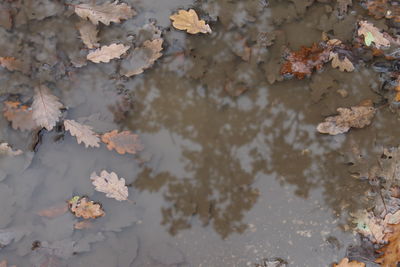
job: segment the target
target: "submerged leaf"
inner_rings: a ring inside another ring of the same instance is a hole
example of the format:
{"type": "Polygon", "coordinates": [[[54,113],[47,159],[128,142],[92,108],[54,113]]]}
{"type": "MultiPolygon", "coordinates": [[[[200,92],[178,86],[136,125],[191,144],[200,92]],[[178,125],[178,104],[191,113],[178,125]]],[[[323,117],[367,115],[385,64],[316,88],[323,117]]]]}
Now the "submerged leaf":
{"type": "Polygon", "coordinates": [[[339,115],[335,116],[327,117],[324,122],[320,123],[317,127],[317,130],[321,133],[335,135],[347,132],[351,128],[362,128],[371,124],[371,122],[375,114],[376,110],[372,105],[368,105],[364,106],[356,106],[348,108],[337,108],[339,115]]]}
{"type": "Polygon", "coordinates": [[[96,25],[100,22],[108,26],[111,22],[120,23],[122,19],[123,21],[130,18],[137,14],[131,7],[124,3],[118,5],[118,1],[112,3],[111,2],[102,4],[102,5],[85,4],[75,5],[75,13],[79,16],[84,19],[89,19],[92,23],[96,25]]]}
{"type": "Polygon", "coordinates": [[[57,204],[46,209],[41,210],[37,212],[38,215],[44,217],[53,218],[61,215],[68,211],[68,205],[64,202],[60,204],[57,204]]]}
{"type": "Polygon", "coordinates": [[[28,74],[30,70],[30,66],[25,63],[22,61],[13,57],[0,57],[0,65],[10,71],[19,71],[23,73],[28,74]]]}
{"type": "Polygon", "coordinates": [[[99,47],[99,42],[98,44],[99,39],[97,36],[98,32],[97,27],[91,23],[86,21],[83,21],[75,25],[76,26],[80,32],[80,36],[84,44],[90,49],[96,48],[99,47]]]}
{"type": "Polygon", "coordinates": [[[134,134],[129,131],[123,131],[119,133],[118,132],[117,130],[113,130],[113,131],[106,133],[102,135],[101,139],[106,145],[107,143],[107,148],[110,150],[115,149],[119,154],[123,154],[128,153],[135,154],[139,151],[143,149],[139,139],[139,136],[134,134]]]}
{"type": "Polygon", "coordinates": [[[85,219],[94,218],[92,219],[99,217],[106,215],[105,214],[101,206],[101,204],[91,201],[86,197],[82,197],[76,196],[74,197],[68,201],[70,211],[77,217],[82,217],[85,219]]]}
{"type": "Polygon", "coordinates": [[[192,34],[203,33],[212,33],[211,27],[207,24],[206,24],[204,20],[199,20],[197,13],[192,9],[188,10],[190,11],[183,10],[179,10],[177,14],[171,15],[170,18],[173,21],[172,24],[175,28],[181,30],[186,30],[188,33],[192,34]]]}
{"type": "Polygon", "coordinates": [[[112,44],[108,46],[102,46],[102,47],[91,52],[87,55],[87,59],[95,63],[105,62],[106,63],[110,61],[112,59],[118,58],[127,51],[130,47],[131,46],[125,46],[122,44],[112,44]]]}
{"type": "Polygon", "coordinates": [[[13,129],[20,129],[21,131],[28,130],[32,130],[38,127],[36,123],[33,119],[33,114],[32,109],[25,105],[21,105],[21,103],[16,101],[15,102],[11,101],[5,101],[4,104],[3,113],[5,118],[9,121],[10,121],[13,129]]]}
{"type": "Polygon", "coordinates": [[[117,174],[113,172],[109,173],[103,169],[99,177],[94,171],[91,175],[90,179],[92,180],[92,184],[95,186],[95,190],[101,192],[106,193],[106,197],[113,198],[119,201],[128,200],[128,189],[125,183],[125,179],[123,178],[118,179],[117,174]]]}
{"type": "Polygon", "coordinates": [[[69,131],[71,135],[76,137],[78,144],[84,143],[85,147],[97,147],[101,146],[99,144],[100,140],[98,136],[92,129],[92,127],[87,125],[81,124],[73,120],[64,120],[64,126],[67,131],[69,131]]]}
{"type": "Polygon", "coordinates": [[[0,262],[0,267],[16,267],[16,265],[8,266],[7,261],[8,260],[4,260],[0,262]]]}
{"type": "Polygon", "coordinates": [[[59,101],[58,97],[54,96],[46,86],[42,85],[35,89],[35,94],[33,98],[32,108],[33,112],[32,116],[36,123],[40,126],[45,128],[49,131],[52,130],[58,121],[61,114],[60,110],[63,106],[59,101]]]}

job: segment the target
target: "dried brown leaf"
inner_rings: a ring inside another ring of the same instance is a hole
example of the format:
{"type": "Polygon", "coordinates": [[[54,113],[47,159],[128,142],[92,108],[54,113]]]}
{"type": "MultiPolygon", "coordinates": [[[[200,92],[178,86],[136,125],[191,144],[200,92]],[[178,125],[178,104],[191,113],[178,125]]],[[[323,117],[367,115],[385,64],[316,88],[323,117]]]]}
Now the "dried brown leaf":
{"type": "Polygon", "coordinates": [[[91,175],[90,179],[91,179],[96,191],[102,192],[106,194],[106,197],[113,198],[119,201],[128,200],[128,189],[125,183],[125,179],[123,178],[118,179],[117,174],[113,172],[109,173],[103,169],[99,177],[94,171],[91,175]]]}
{"type": "Polygon", "coordinates": [[[19,129],[22,131],[28,130],[32,130],[38,127],[36,123],[33,119],[33,114],[32,109],[25,105],[21,105],[21,103],[16,101],[15,102],[11,101],[8,101],[4,102],[3,114],[6,119],[11,122],[12,128],[15,129],[19,129]]]}
{"type": "Polygon", "coordinates": [[[359,211],[354,215],[355,219],[353,221],[356,225],[355,230],[361,234],[367,237],[372,241],[380,244],[384,243],[385,239],[385,235],[387,227],[387,225],[384,220],[374,216],[372,212],[363,211],[359,211]]]}
{"type": "Polygon", "coordinates": [[[91,49],[99,47],[99,42],[98,44],[99,39],[97,36],[98,32],[97,27],[91,23],[86,21],[82,21],[82,22],[76,24],[76,26],[80,33],[80,36],[84,44],[90,49],[91,49]]]}
{"type": "Polygon", "coordinates": [[[70,211],[77,217],[83,217],[84,219],[88,219],[92,218],[93,219],[99,217],[106,215],[105,214],[102,208],[101,204],[91,201],[86,197],[82,197],[76,196],[74,197],[68,201],[70,211]]]}
{"type": "Polygon", "coordinates": [[[35,94],[33,98],[32,108],[33,112],[32,116],[34,120],[38,125],[47,129],[48,131],[52,130],[58,121],[61,114],[60,110],[63,106],[59,101],[58,97],[54,96],[46,86],[42,85],[35,89],[35,94]]]}
{"type": "Polygon", "coordinates": [[[352,6],[352,0],[337,0],[337,2],[339,14],[340,15],[342,16],[347,13],[348,7],[348,6],[352,6]]]}
{"type": "Polygon", "coordinates": [[[130,18],[137,14],[131,7],[124,3],[118,5],[118,0],[112,3],[110,2],[101,5],[85,4],[75,5],[75,13],[79,16],[84,19],[89,19],[93,24],[98,25],[99,21],[106,25],[108,25],[112,22],[119,23],[123,20],[129,19],[130,18]]]}
{"type": "Polygon", "coordinates": [[[391,19],[395,22],[400,22],[400,5],[399,5],[397,0],[367,0],[366,4],[370,15],[372,15],[377,19],[385,18],[390,19],[391,19]]]}
{"type": "Polygon", "coordinates": [[[343,72],[345,71],[350,72],[354,70],[354,66],[352,62],[346,57],[343,58],[343,60],[340,59],[338,54],[334,52],[332,52],[330,53],[330,57],[329,59],[333,61],[331,63],[333,68],[339,68],[339,70],[343,72]]]}
{"type": "Polygon", "coordinates": [[[104,142],[109,150],[115,149],[119,154],[123,154],[128,153],[135,154],[139,151],[143,149],[139,139],[139,136],[134,134],[129,131],[123,131],[119,133],[118,132],[117,130],[113,130],[113,131],[103,134],[101,138],[102,142],[104,142]]]}
{"type": "Polygon", "coordinates": [[[188,33],[192,34],[203,33],[212,33],[211,27],[207,24],[206,24],[204,20],[199,20],[197,13],[192,9],[188,10],[190,11],[183,10],[179,10],[177,14],[171,15],[170,18],[173,21],[172,24],[175,28],[181,30],[186,30],[188,33]]]}
{"type": "Polygon", "coordinates": [[[381,255],[375,262],[379,264],[384,267],[394,267],[398,266],[398,263],[400,263],[400,224],[397,224],[392,226],[392,232],[387,235],[387,240],[390,242],[382,248],[378,250],[379,253],[383,253],[381,255]]]}
{"type": "Polygon", "coordinates": [[[318,132],[333,135],[335,135],[347,132],[351,128],[362,128],[371,124],[371,122],[375,114],[376,110],[373,106],[355,106],[348,108],[337,108],[339,115],[335,116],[327,117],[324,122],[320,123],[317,127],[318,132]]]}
{"type": "Polygon", "coordinates": [[[76,137],[78,144],[84,143],[85,147],[97,147],[101,146],[99,144],[100,140],[98,136],[92,129],[92,127],[87,125],[81,124],[73,120],[64,120],[64,126],[67,131],[69,131],[71,135],[76,137]]]}
{"type": "Polygon", "coordinates": [[[0,156],[4,155],[7,156],[17,156],[22,154],[23,152],[24,151],[18,150],[13,150],[9,144],[7,143],[0,143],[0,156]]]}
{"type": "Polygon", "coordinates": [[[28,65],[24,62],[20,60],[13,57],[0,57],[0,65],[10,71],[19,71],[23,73],[28,74],[30,71],[30,66],[28,65]]]}
{"type": "Polygon", "coordinates": [[[355,261],[349,261],[349,259],[348,258],[344,258],[337,264],[333,264],[333,267],[364,267],[366,266],[365,263],[360,262],[353,260],[355,261]]]}
{"type": "Polygon", "coordinates": [[[50,207],[46,209],[41,210],[37,212],[38,215],[44,217],[53,218],[61,215],[67,212],[68,210],[68,205],[64,202],[65,203],[60,203],[50,207]]]}
{"type": "Polygon", "coordinates": [[[127,77],[129,77],[143,73],[145,69],[149,68],[153,65],[156,60],[162,56],[161,52],[163,48],[162,49],[163,40],[162,38],[158,38],[150,41],[148,40],[144,42],[143,46],[139,48],[135,48],[131,54],[127,58],[122,61],[121,66],[121,74],[127,77]]]}
{"type": "Polygon", "coordinates": [[[110,61],[111,59],[120,58],[120,56],[126,52],[130,47],[131,46],[125,46],[122,44],[112,44],[108,46],[102,46],[102,47],[91,52],[87,55],[87,59],[95,63],[105,62],[106,63],[110,61]]]}
{"type": "Polygon", "coordinates": [[[369,46],[371,42],[375,42],[375,45],[378,49],[382,47],[388,47],[390,46],[390,42],[380,30],[380,29],[376,28],[373,24],[366,21],[360,21],[359,24],[358,35],[360,36],[364,36],[364,39],[367,46],[369,46]]]}

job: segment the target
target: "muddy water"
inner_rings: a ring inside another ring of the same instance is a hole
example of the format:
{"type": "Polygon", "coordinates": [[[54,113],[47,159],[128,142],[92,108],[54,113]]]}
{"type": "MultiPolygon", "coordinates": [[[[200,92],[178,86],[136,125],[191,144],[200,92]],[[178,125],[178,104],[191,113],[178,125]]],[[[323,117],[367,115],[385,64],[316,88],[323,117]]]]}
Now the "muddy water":
{"type": "Polygon", "coordinates": [[[271,1],[267,7],[265,1],[201,1],[197,3],[187,0],[161,1],[126,1],[136,8],[138,16],[121,24],[100,28],[102,44],[140,42],[140,28],[154,18],[163,30],[164,56],[144,74],[128,79],[119,77],[117,61],[106,64],[90,64],[74,69],[69,62],[81,62],[82,46],[74,26],[78,19],[53,8],[54,16],[18,24],[15,29],[8,31],[0,28],[0,56],[26,57],[39,67],[29,76],[0,69],[1,95],[20,94],[29,100],[34,83],[47,83],[68,109],[63,116],[91,125],[100,133],[114,129],[131,130],[139,134],[145,149],[138,156],[120,155],[105,148],[86,149],[63,131],[44,132],[35,152],[30,151],[35,134],[13,130],[4,118],[0,118],[0,139],[27,152],[15,158],[0,158],[0,236],[10,240],[0,240],[6,246],[0,250],[0,258],[18,266],[251,266],[263,263],[264,259],[281,258],[292,266],[325,266],[343,257],[347,246],[358,241],[348,228],[348,213],[369,204],[364,200],[369,187],[350,175],[363,172],[383,145],[395,145],[398,133],[395,116],[385,109],[379,111],[372,126],[334,137],[316,133],[316,125],[338,107],[354,105],[366,98],[376,101],[380,98],[374,92],[381,84],[378,75],[367,66],[359,66],[354,73],[342,73],[328,66],[322,71],[304,80],[279,81],[279,64],[283,44],[292,49],[319,41],[323,30],[344,41],[351,40],[357,16],[366,15],[358,5],[344,18],[338,18],[330,5],[317,3],[307,7],[312,1],[271,1]],[[75,230],[72,225],[79,220],[69,213],[52,218],[39,217],[38,211],[66,201],[75,195],[86,195],[103,204],[107,216],[94,221],[91,229],[75,230]],[[131,203],[114,201],[95,191],[89,178],[93,171],[99,172],[104,169],[115,172],[128,181],[131,203]],[[178,9],[194,7],[211,25],[214,34],[190,36],[170,28],[169,15],[178,9]],[[273,45],[266,47],[263,43],[263,33],[276,33],[273,45]],[[345,89],[349,95],[344,98],[338,93],[338,89],[345,89]],[[40,241],[41,247],[31,250],[34,241],[40,241]],[[240,96],[233,95],[244,88],[248,89],[240,96]],[[252,54],[246,54],[247,46],[252,47],[252,54]]]}

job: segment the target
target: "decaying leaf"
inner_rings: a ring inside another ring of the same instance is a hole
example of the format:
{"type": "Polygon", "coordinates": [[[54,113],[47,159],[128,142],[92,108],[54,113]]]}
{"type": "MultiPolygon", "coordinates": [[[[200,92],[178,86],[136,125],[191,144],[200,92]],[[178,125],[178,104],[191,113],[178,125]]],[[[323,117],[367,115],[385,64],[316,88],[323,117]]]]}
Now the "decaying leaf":
{"type": "Polygon", "coordinates": [[[121,66],[121,74],[127,77],[129,77],[143,73],[144,70],[151,67],[157,59],[161,57],[162,53],[161,54],[162,49],[163,39],[162,38],[158,38],[153,40],[148,40],[144,42],[143,47],[135,48],[131,54],[127,58],[122,61],[121,66]]]}
{"type": "Polygon", "coordinates": [[[19,71],[23,73],[28,74],[30,70],[30,66],[28,65],[24,62],[20,60],[13,57],[0,57],[0,65],[10,71],[19,71]]]}
{"type": "Polygon", "coordinates": [[[64,106],[59,102],[59,98],[50,93],[50,89],[43,85],[38,86],[40,87],[35,88],[35,94],[33,98],[32,109],[33,113],[32,116],[36,123],[40,126],[45,128],[49,131],[52,130],[58,121],[61,114],[60,109],[64,106]]]}
{"type": "Polygon", "coordinates": [[[373,24],[366,21],[360,21],[359,24],[358,35],[360,36],[364,36],[365,45],[370,46],[373,42],[378,49],[382,47],[389,47],[390,45],[390,41],[386,38],[384,34],[380,32],[380,29],[376,28],[373,24]]]}
{"type": "Polygon", "coordinates": [[[352,0],[337,0],[338,10],[340,16],[342,16],[347,13],[348,7],[348,6],[352,6],[352,0]]]}
{"type": "Polygon", "coordinates": [[[77,217],[82,217],[85,219],[93,218],[92,219],[106,215],[102,208],[101,204],[90,201],[87,197],[83,197],[75,196],[68,201],[70,211],[77,217]]]}
{"type": "Polygon", "coordinates": [[[367,0],[366,5],[370,15],[372,15],[377,19],[385,18],[394,20],[394,22],[400,22],[400,6],[397,0],[367,0]]]}
{"type": "Polygon", "coordinates": [[[356,261],[349,261],[349,259],[348,258],[344,258],[337,264],[333,264],[333,267],[364,267],[366,266],[365,263],[360,262],[356,261]]]}
{"type": "Polygon", "coordinates": [[[112,44],[108,46],[102,46],[102,47],[91,52],[87,55],[87,59],[95,63],[105,62],[106,63],[110,61],[111,59],[120,58],[120,56],[126,52],[130,47],[131,46],[125,46],[122,44],[112,44]]]}
{"type": "Polygon", "coordinates": [[[74,223],[74,229],[78,229],[79,230],[84,229],[88,229],[93,227],[93,223],[90,221],[88,220],[84,220],[79,222],[74,223]]]}
{"type": "Polygon", "coordinates": [[[78,144],[84,143],[85,147],[97,147],[101,146],[99,144],[100,140],[97,134],[91,129],[93,129],[92,127],[87,125],[81,124],[73,120],[64,120],[64,126],[66,130],[70,132],[71,135],[76,137],[78,144]]]}
{"type": "Polygon", "coordinates": [[[99,21],[106,25],[108,25],[112,22],[119,23],[123,20],[129,19],[130,18],[137,14],[131,7],[124,3],[118,5],[118,0],[112,3],[110,2],[101,5],[85,4],[75,5],[75,13],[79,16],[84,19],[89,19],[93,24],[98,25],[99,21]]]}
{"type": "Polygon", "coordinates": [[[204,20],[199,20],[197,13],[192,9],[188,10],[190,11],[183,10],[179,10],[177,14],[171,15],[170,18],[173,21],[172,24],[175,28],[181,30],[186,30],[188,33],[192,34],[203,33],[212,33],[211,27],[207,24],[206,24],[204,20]]]}
{"type": "Polygon", "coordinates": [[[98,44],[99,39],[97,36],[98,32],[97,27],[91,23],[87,21],[83,21],[81,22],[76,24],[76,26],[80,33],[80,36],[84,44],[90,49],[96,48],[99,47],[99,42],[98,44]]]}
{"type": "Polygon", "coordinates": [[[11,124],[13,129],[20,129],[21,131],[28,130],[32,130],[38,127],[36,123],[33,119],[33,113],[31,108],[25,105],[21,105],[21,103],[17,101],[8,101],[4,102],[3,114],[6,119],[11,122],[11,124]]]}
{"type": "Polygon", "coordinates": [[[60,203],[50,207],[46,209],[41,210],[37,212],[38,215],[44,217],[53,218],[61,215],[67,212],[68,210],[68,205],[64,202],[65,203],[60,203]]]}
{"type": "Polygon", "coordinates": [[[298,51],[292,52],[287,50],[285,58],[287,60],[284,62],[280,71],[281,75],[293,75],[299,79],[302,79],[306,76],[311,74],[314,69],[318,70],[322,68],[323,64],[329,61],[329,57],[330,53],[329,49],[323,48],[318,45],[319,44],[314,43],[310,48],[304,46],[298,51]]]}
{"type": "Polygon", "coordinates": [[[143,149],[143,147],[141,143],[140,144],[139,136],[134,134],[129,131],[123,131],[119,133],[118,132],[117,130],[113,130],[102,135],[101,139],[106,145],[107,143],[107,148],[110,150],[115,149],[119,154],[123,154],[128,153],[135,154],[139,151],[143,149]]]}
{"type": "Polygon", "coordinates": [[[361,105],[348,108],[338,108],[337,111],[340,114],[336,116],[327,117],[324,122],[320,123],[317,127],[318,132],[326,134],[335,135],[347,132],[351,128],[362,128],[371,124],[371,122],[375,114],[376,110],[371,103],[367,105],[361,105]]]}
{"type": "Polygon", "coordinates": [[[376,260],[376,263],[380,264],[381,266],[388,267],[394,267],[398,266],[398,263],[400,263],[400,224],[397,224],[392,226],[392,232],[388,234],[387,235],[387,240],[389,243],[382,248],[377,251],[380,253],[382,253],[380,257],[376,260]]]}
{"type": "Polygon", "coordinates": [[[0,267],[16,267],[16,265],[8,266],[7,261],[8,260],[4,260],[0,262],[0,267]]]}
{"type": "Polygon", "coordinates": [[[22,154],[23,152],[24,151],[18,150],[13,150],[9,144],[7,143],[0,143],[0,156],[4,155],[7,156],[17,156],[22,154]]]}
{"type": "Polygon", "coordinates": [[[128,200],[128,189],[125,183],[125,179],[123,178],[118,179],[117,174],[113,172],[109,173],[103,169],[99,177],[94,171],[91,175],[90,179],[91,179],[96,191],[102,192],[106,194],[106,197],[113,198],[119,201],[128,200]]]}
{"type": "Polygon", "coordinates": [[[374,216],[372,212],[363,211],[359,211],[352,216],[355,218],[353,221],[356,225],[355,230],[361,234],[369,238],[373,242],[380,243],[380,244],[384,243],[385,239],[384,239],[386,231],[386,227],[387,225],[384,220],[381,219],[374,216]]]}
{"type": "Polygon", "coordinates": [[[342,60],[340,59],[338,54],[334,52],[331,52],[330,55],[329,59],[332,60],[332,64],[331,62],[333,68],[339,68],[339,70],[343,72],[345,71],[350,72],[354,70],[354,66],[352,62],[345,56],[344,57],[342,60]]]}

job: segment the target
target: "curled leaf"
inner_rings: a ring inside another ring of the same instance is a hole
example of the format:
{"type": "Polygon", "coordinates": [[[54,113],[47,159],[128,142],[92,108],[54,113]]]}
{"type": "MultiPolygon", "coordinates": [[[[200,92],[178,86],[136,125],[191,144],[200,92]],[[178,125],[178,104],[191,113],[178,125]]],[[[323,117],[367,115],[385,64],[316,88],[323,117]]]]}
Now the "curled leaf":
{"type": "Polygon", "coordinates": [[[204,20],[199,20],[197,13],[192,9],[188,10],[190,11],[183,10],[179,10],[177,14],[171,15],[170,18],[173,21],[172,24],[175,28],[181,30],[186,30],[188,33],[192,34],[203,33],[212,33],[211,27],[207,24],[206,24],[204,20]]]}
{"type": "Polygon", "coordinates": [[[103,134],[101,138],[102,142],[104,142],[109,150],[115,149],[119,154],[123,154],[128,153],[135,154],[139,151],[143,149],[143,147],[140,142],[139,137],[139,136],[134,134],[129,131],[123,131],[119,133],[118,132],[117,130],[113,130],[113,131],[103,134]]]}
{"type": "Polygon", "coordinates": [[[119,201],[128,200],[128,189],[125,183],[125,179],[123,178],[118,179],[117,174],[113,172],[109,173],[103,169],[99,177],[94,171],[91,175],[90,179],[91,179],[96,191],[102,192],[106,194],[106,197],[113,198],[119,201]]]}
{"type": "Polygon", "coordinates": [[[100,140],[98,136],[92,129],[92,127],[87,125],[81,124],[73,120],[65,120],[64,122],[64,126],[66,130],[70,132],[71,135],[76,137],[78,144],[84,143],[85,147],[97,147],[101,146],[99,144],[100,140]]]}
{"type": "Polygon", "coordinates": [[[95,63],[105,62],[106,63],[110,61],[112,59],[118,58],[127,51],[130,47],[131,46],[125,46],[121,44],[112,44],[108,46],[102,46],[102,47],[91,52],[87,55],[87,59],[95,63]]]}
{"type": "Polygon", "coordinates": [[[76,196],[74,197],[68,201],[70,211],[77,217],[82,217],[85,219],[94,218],[92,219],[99,217],[106,215],[105,214],[101,206],[101,204],[91,201],[86,197],[82,197],[76,196]]]}
{"type": "Polygon", "coordinates": [[[112,22],[119,23],[123,20],[129,19],[130,18],[137,14],[131,7],[124,3],[118,5],[118,1],[112,2],[105,3],[101,5],[85,4],[75,5],[75,13],[79,16],[84,19],[89,19],[92,23],[96,25],[100,22],[108,26],[112,22]]]}
{"type": "Polygon", "coordinates": [[[63,106],[59,101],[58,97],[54,96],[46,86],[42,85],[35,89],[35,94],[33,98],[32,108],[33,112],[32,116],[36,123],[40,126],[45,128],[49,131],[52,130],[58,121],[61,114],[60,110],[63,106]]]}
{"type": "Polygon", "coordinates": [[[6,119],[11,122],[11,124],[13,129],[20,129],[21,131],[28,130],[32,130],[38,127],[36,123],[33,119],[33,113],[31,108],[25,105],[21,105],[21,103],[16,101],[15,102],[11,101],[8,101],[4,102],[3,114],[6,119]]]}

